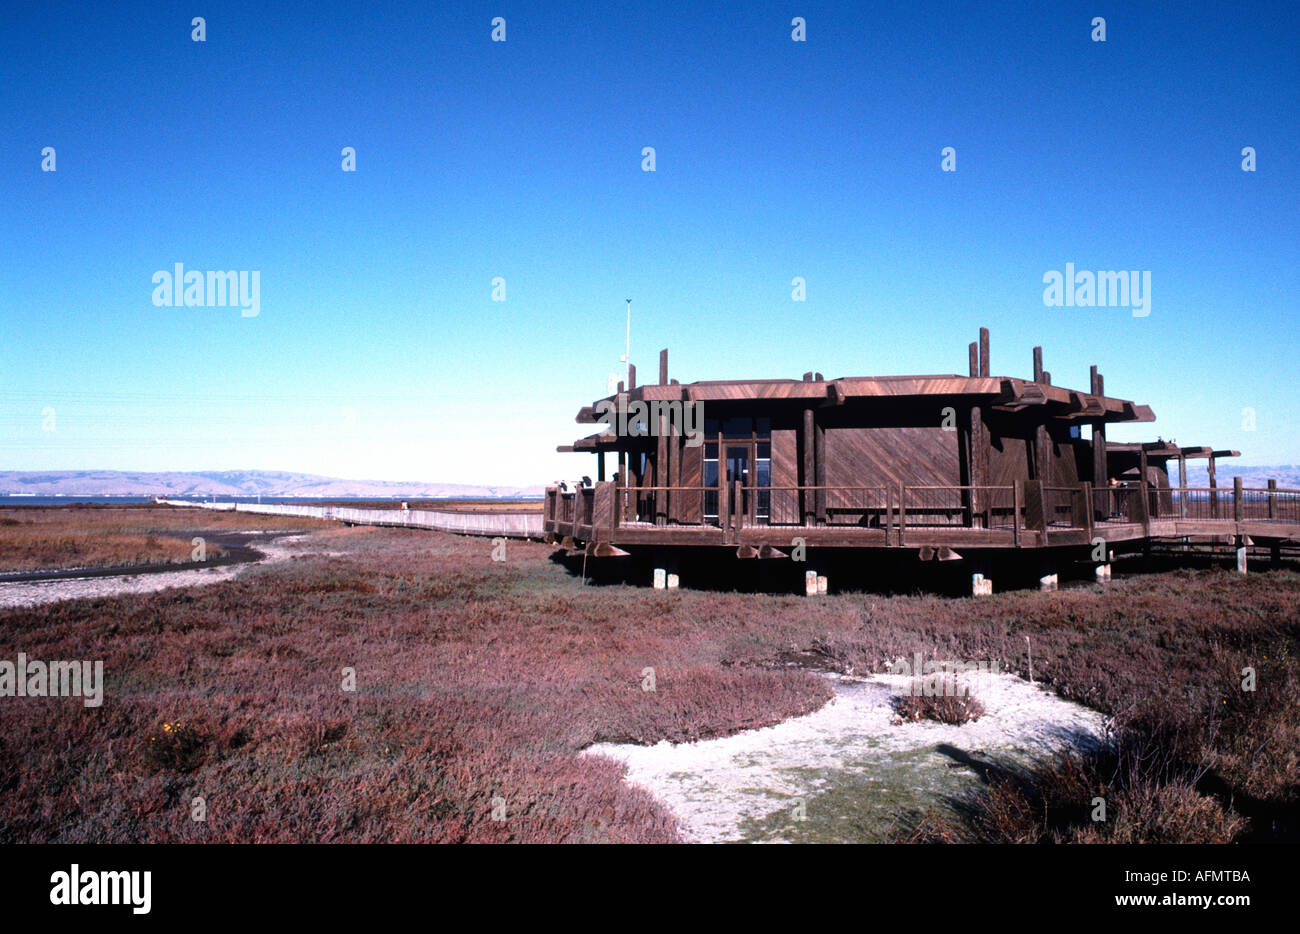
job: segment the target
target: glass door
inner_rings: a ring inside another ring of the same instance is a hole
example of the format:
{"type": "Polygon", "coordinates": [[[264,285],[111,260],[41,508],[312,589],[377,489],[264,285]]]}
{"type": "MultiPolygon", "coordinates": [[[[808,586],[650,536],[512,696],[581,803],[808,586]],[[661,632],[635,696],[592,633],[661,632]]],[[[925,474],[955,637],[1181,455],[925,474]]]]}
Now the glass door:
{"type": "Polygon", "coordinates": [[[744,516],[746,524],[750,521],[752,492],[745,488],[750,484],[751,447],[749,443],[725,445],[725,463],[727,487],[729,491],[734,490],[736,481],[742,486],[739,501],[731,503],[731,513],[733,517],[733,524],[738,525],[742,523],[734,521],[736,516],[744,516]]]}

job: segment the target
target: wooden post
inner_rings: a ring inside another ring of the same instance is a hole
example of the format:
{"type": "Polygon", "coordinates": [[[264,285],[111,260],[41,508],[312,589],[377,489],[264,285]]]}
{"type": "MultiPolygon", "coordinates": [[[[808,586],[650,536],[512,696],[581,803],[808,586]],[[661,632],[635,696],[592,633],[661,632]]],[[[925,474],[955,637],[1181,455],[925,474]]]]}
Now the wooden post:
{"type": "MultiPolygon", "coordinates": [[[[1269,479],[1267,482],[1269,492],[1268,499],[1268,519],[1276,519],[1276,499],[1277,479],[1269,479]]],[[[1280,543],[1275,538],[1270,547],[1270,565],[1275,568],[1280,565],[1280,543]]]]}
{"type": "Polygon", "coordinates": [[[1035,346],[1033,349],[1033,382],[1042,384],[1043,365],[1042,358],[1042,346],[1035,346]]]}
{"type": "Polygon", "coordinates": [[[1150,534],[1150,519],[1148,507],[1149,503],[1148,496],[1148,485],[1144,478],[1138,485],[1138,499],[1140,514],[1140,521],[1143,527],[1144,538],[1149,538],[1150,534]]]}
{"type": "Polygon", "coordinates": [[[659,385],[668,385],[668,349],[665,348],[660,351],[659,362],[659,385]]]}
{"type": "Polygon", "coordinates": [[[666,525],[667,513],[667,491],[665,487],[669,486],[668,471],[668,454],[667,419],[662,415],[657,418],[657,445],[654,476],[656,489],[654,497],[655,505],[655,524],[661,526],[666,525]]]}
{"type": "Polygon", "coordinates": [[[606,480],[605,458],[605,451],[601,451],[597,453],[598,461],[598,481],[603,482],[606,480]]]}
{"type": "Polygon", "coordinates": [[[1020,524],[1020,515],[1023,505],[1024,498],[1023,485],[1025,481],[1021,479],[1016,479],[1013,484],[1013,541],[1016,548],[1021,547],[1020,524]]]}
{"type": "Polygon", "coordinates": [[[979,332],[980,336],[979,340],[980,350],[979,372],[980,376],[986,378],[990,376],[989,345],[989,329],[981,327],[979,332]]]}
{"type": "Polygon", "coordinates": [[[1233,481],[1234,517],[1234,521],[1240,523],[1243,519],[1244,512],[1243,491],[1243,482],[1241,476],[1234,476],[1233,481]]]}
{"type": "Polygon", "coordinates": [[[814,418],[814,463],[815,483],[820,488],[816,491],[815,500],[816,517],[818,525],[825,525],[827,520],[826,509],[826,466],[825,443],[825,427],[814,418]]]}
{"type": "Polygon", "coordinates": [[[905,484],[900,480],[898,484],[899,499],[898,508],[898,533],[897,538],[899,547],[905,544],[906,509],[905,498],[905,484]]]}
{"type": "Polygon", "coordinates": [[[636,367],[629,362],[628,367],[628,391],[633,391],[636,387],[636,367]]]}
{"type": "Polygon", "coordinates": [[[885,515],[884,540],[887,548],[891,542],[891,528],[893,524],[893,501],[892,492],[887,486],[884,491],[885,507],[885,515]]]}
{"type": "MultiPolygon", "coordinates": [[[[678,487],[682,486],[682,456],[685,437],[683,432],[675,429],[670,432],[668,440],[668,487],[678,487]]],[[[681,522],[685,500],[690,495],[670,489],[667,494],[668,498],[666,510],[670,522],[681,522]]]]}
{"type": "Polygon", "coordinates": [[[1034,445],[1035,455],[1035,475],[1049,485],[1052,480],[1052,443],[1049,432],[1045,423],[1039,423],[1035,429],[1034,445]]]}
{"type": "Polygon", "coordinates": [[[977,343],[973,342],[968,346],[969,356],[969,377],[974,378],[979,377],[979,349],[977,343]]]}
{"type": "MultiPolygon", "coordinates": [[[[1093,485],[1095,490],[1103,492],[1097,497],[1096,512],[1102,520],[1108,520],[1113,509],[1110,502],[1109,479],[1105,425],[1104,419],[1092,422],[1093,485]]],[[[1090,392],[1097,397],[1104,396],[1104,379],[1094,364],[1090,369],[1090,392]]]]}
{"type": "MultiPolygon", "coordinates": [[[[1148,457],[1144,444],[1140,449],[1139,454],[1139,466],[1141,479],[1144,484],[1148,484],[1148,457]]],[[[1158,515],[1158,501],[1154,510],[1151,507],[1152,500],[1148,500],[1144,512],[1149,516],[1153,514],[1158,515]]]]}
{"type": "Polygon", "coordinates": [[[1180,506],[1179,510],[1180,518],[1186,519],[1186,456],[1180,451],[1178,458],[1179,464],[1179,481],[1180,493],[1179,500],[1180,506]]]}
{"type": "Polygon", "coordinates": [[[618,527],[622,519],[621,512],[624,507],[623,502],[624,498],[623,489],[623,476],[621,472],[616,472],[614,477],[613,486],[613,502],[611,510],[611,533],[618,527]]]}
{"type": "Polygon", "coordinates": [[[957,432],[959,480],[963,510],[962,525],[969,528],[974,526],[974,506],[970,487],[973,483],[972,446],[972,429],[971,418],[958,418],[957,432]]]}
{"type": "Polygon", "coordinates": [[[1218,513],[1217,491],[1216,474],[1216,459],[1212,454],[1208,461],[1208,472],[1210,492],[1210,512],[1211,518],[1218,518],[1218,513]]]}
{"type": "Polygon", "coordinates": [[[803,522],[804,526],[812,526],[816,507],[814,493],[806,487],[816,486],[815,449],[816,448],[814,414],[812,407],[805,407],[803,414],[803,482],[804,488],[802,500],[803,522]]]}
{"type": "Polygon", "coordinates": [[[987,510],[989,497],[986,488],[989,484],[990,438],[989,432],[983,421],[982,408],[974,405],[971,410],[971,442],[972,446],[971,461],[972,468],[971,489],[971,508],[973,517],[979,515],[979,527],[988,528],[987,510]]]}
{"type": "Polygon", "coordinates": [[[1091,484],[1085,481],[1080,485],[1077,493],[1072,496],[1071,522],[1074,527],[1086,530],[1091,541],[1093,526],[1091,484]]]}

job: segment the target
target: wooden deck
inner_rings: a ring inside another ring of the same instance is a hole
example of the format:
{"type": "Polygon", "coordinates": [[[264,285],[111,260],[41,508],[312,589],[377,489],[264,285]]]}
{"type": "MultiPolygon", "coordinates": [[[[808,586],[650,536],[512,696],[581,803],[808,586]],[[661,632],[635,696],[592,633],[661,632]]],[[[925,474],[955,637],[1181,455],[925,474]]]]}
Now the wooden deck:
{"type": "Polygon", "coordinates": [[[541,524],[548,539],[599,556],[617,556],[627,548],[671,546],[733,548],[739,557],[784,557],[792,547],[864,549],[916,549],[922,558],[960,559],[960,550],[1094,548],[1098,540],[1118,545],[1160,541],[1275,545],[1300,543],[1300,489],[1244,488],[1238,480],[1232,488],[1154,488],[1140,482],[1096,491],[1087,482],[1074,487],[1047,487],[1034,481],[1019,481],[1008,487],[937,486],[877,488],[869,498],[860,487],[779,488],[734,486],[729,490],[706,490],[696,487],[622,489],[607,481],[568,492],[549,487],[541,524]],[[772,495],[801,496],[805,493],[857,504],[825,519],[801,523],[772,521],[772,495]],[[674,495],[713,495],[718,514],[692,524],[667,522],[656,508],[662,492],[670,501],[674,495]]]}

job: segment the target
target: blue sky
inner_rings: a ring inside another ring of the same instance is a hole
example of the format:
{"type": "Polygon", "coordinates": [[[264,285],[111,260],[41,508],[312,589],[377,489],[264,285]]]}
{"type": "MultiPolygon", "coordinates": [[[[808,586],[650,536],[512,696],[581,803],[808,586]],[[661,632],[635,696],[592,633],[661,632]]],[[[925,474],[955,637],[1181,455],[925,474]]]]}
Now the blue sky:
{"type": "Polygon", "coordinates": [[[633,358],[644,380],[655,377],[659,347],[670,346],[672,376],[682,379],[965,372],[967,343],[990,326],[994,374],[1027,376],[1035,343],[1057,383],[1086,389],[1089,363],[1106,373],[1108,393],[1152,405],[1159,421],[1110,431],[1120,441],[1155,436],[1240,449],[1249,465],[1299,462],[1295,325],[1300,284],[1298,49],[1295,5],[873,4],[581,4],[112,4],[92,8],[11,1],[0,11],[0,241],[6,260],[0,284],[0,469],[284,469],[360,478],[529,485],[592,471],[589,458],[553,452],[589,429],[572,421],[622,365],[625,297],[633,298],[633,358]],[[1151,314],[1135,318],[1128,308],[1044,306],[1044,272],[1081,269],[1151,271],[1151,314]],[[180,261],[189,270],[259,270],[260,309],[154,306],[152,275],[180,261]],[[206,17],[206,42],[191,41],[191,17],[206,17]],[[941,149],[955,147],[957,171],[941,172],[941,149]],[[806,19],[807,42],[791,41],[792,17],[806,19]],[[1106,17],[1106,42],[1091,41],[1093,16],[1106,17]],[[1257,172],[1242,172],[1242,148],[1257,150],[1257,172]],[[355,147],[357,172],[340,170],[344,146],[355,147]],[[506,42],[490,41],[495,16],[506,18],[506,42]],[[40,171],[44,147],[56,149],[56,172],[40,171]],[[806,279],[806,302],[791,300],[793,277],[806,279]],[[655,172],[641,171],[644,146],[656,148],[655,172]],[[493,278],[505,279],[506,301],[492,301],[493,278]]]}

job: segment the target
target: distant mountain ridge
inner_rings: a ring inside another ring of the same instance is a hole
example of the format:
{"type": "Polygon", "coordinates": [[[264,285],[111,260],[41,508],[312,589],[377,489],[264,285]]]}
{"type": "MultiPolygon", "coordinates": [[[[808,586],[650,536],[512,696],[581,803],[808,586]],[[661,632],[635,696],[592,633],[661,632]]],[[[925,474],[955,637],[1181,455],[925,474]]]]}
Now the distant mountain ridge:
{"type": "Polygon", "coordinates": [[[0,494],[127,496],[154,495],[284,496],[322,498],[381,497],[403,497],[415,499],[450,498],[513,498],[542,496],[545,486],[517,487],[423,482],[350,480],[307,474],[276,471],[256,471],[144,472],[101,470],[76,470],[72,471],[0,471],[0,494]]]}
{"type": "MultiPolygon", "coordinates": [[[[1275,479],[1279,488],[1300,489],[1300,466],[1294,465],[1262,466],[1248,466],[1235,464],[1233,457],[1216,460],[1216,485],[1231,487],[1234,475],[1242,477],[1244,487],[1266,487],[1268,479],[1275,479]]],[[[1208,470],[1204,458],[1187,462],[1187,486],[1192,487],[1208,487],[1208,470]]],[[[1170,459],[1167,463],[1171,483],[1176,485],[1178,481],[1178,461],[1170,459]]]]}
{"type": "MultiPolygon", "coordinates": [[[[396,497],[416,499],[453,498],[511,498],[540,497],[544,492],[544,485],[520,487],[424,482],[351,480],[299,473],[266,471],[139,472],[102,470],[71,471],[0,471],[0,495],[29,494],[36,496],[73,495],[109,496],[114,495],[236,496],[309,497],[313,498],[396,497]]],[[[1219,486],[1231,486],[1233,476],[1241,476],[1246,487],[1263,487],[1271,477],[1283,488],[1300,489],[1300,466],[1247,466],[1235,464],[1232,459],[1221,459],[1216,466],[1216,479],[1219,486]]],[[[1187,483],[1194,488],[1208,486],[1205,460],[1189,461],[1187,483]]],[[[1171,482],[1177,484],[1177,462],[1169,461],[1171,482]]]]}

